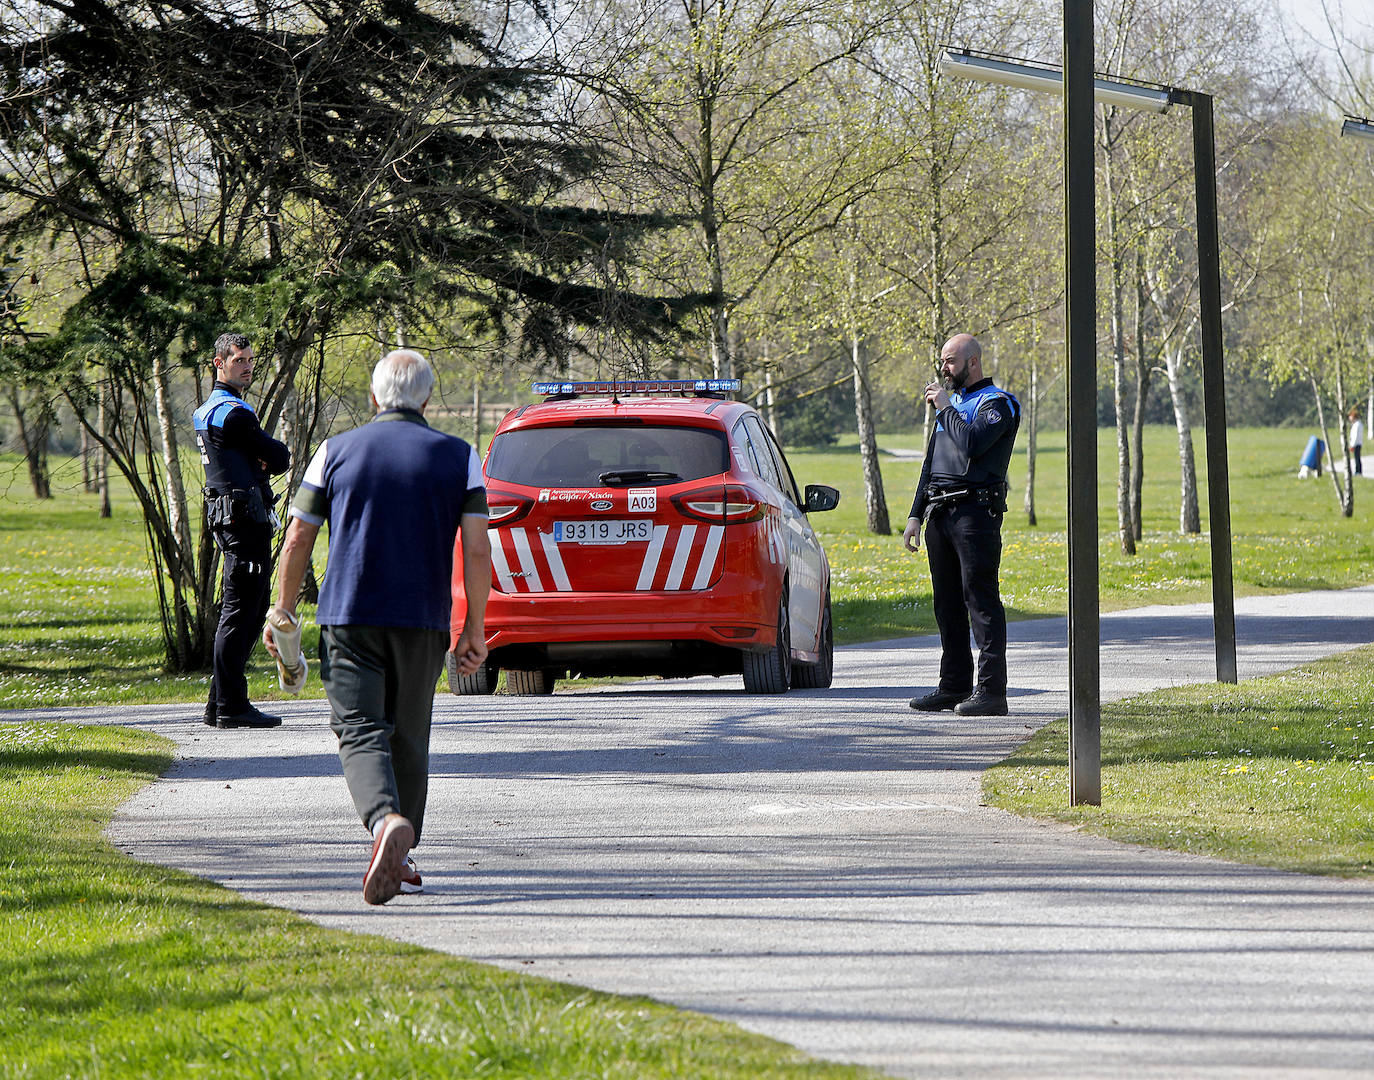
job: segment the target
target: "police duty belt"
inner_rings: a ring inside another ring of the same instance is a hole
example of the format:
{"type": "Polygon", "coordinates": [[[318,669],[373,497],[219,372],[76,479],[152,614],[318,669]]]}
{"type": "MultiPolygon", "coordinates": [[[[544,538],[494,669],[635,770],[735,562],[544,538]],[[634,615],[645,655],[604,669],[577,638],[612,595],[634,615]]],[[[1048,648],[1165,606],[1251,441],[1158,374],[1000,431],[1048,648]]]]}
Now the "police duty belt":
{"type": "Polygon", "coordinates": [[[956,505],[968,502],[996,508],[1005,513],[1005,485],[1001,485],[1001,489],[989,487],[967,487],[936,490],[929,493],[926,500],[927,512],[943,507],[956,505]]]}

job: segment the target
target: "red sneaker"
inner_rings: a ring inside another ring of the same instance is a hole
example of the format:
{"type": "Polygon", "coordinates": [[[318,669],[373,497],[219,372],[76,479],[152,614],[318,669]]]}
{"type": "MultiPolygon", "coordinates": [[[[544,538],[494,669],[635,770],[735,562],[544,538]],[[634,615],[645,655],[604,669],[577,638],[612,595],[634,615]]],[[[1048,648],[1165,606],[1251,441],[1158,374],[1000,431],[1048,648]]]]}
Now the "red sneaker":
{"type": "Polygon", "coordinates": [[[401,879],[405,870],[407,854],[414,842],[414,829],[410,822],[400,814],[387,814],[382,829],[375,839],[371,860],[363,882],[363,898],[368,904],[381,905],[390,900],[400,891],[401,879]]]}

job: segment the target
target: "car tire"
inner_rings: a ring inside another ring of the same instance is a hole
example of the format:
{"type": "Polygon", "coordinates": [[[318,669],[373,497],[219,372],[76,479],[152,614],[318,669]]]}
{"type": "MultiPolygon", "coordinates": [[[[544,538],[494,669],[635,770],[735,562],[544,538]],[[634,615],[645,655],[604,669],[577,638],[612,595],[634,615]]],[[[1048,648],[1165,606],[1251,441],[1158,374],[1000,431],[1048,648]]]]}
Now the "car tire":
{"type": "Polygon", "coordinates": [[[790,626],[788,600],[785,593],[779,607],[777,638],[773,647],[763,652],[747,652],[743,654],[743,677],[746,691],[755,694],[780,694],[788,691],[792,669],[790,650],[790,626]]]}
{"type": "Polygon", "coordinates": [[[538,669],[534,670],[506,670],[506,688],[509,693],[520,696],[545,696],[553,693],[556,683],[556,674],[549,669],[538,669]]]}
{"type": "Polygon", "coordinates": [[[483,664],[472,675],[464,675],[459,673],[455,654],[450,650],[445,656],[445,669],[450,690],[453,694],[464,696],[487,695],[494,693],[499,675],[499,670],[489,664],[483,664]]]}
{"type": "Polygon", "coordinates": [[[828,594],[823,608],[819,648],[821,658],[818,662],[792,665],[792,686],[797,688],[822,689],[831,687],[833,676],[833,630],[830,600],[828,594]]]}

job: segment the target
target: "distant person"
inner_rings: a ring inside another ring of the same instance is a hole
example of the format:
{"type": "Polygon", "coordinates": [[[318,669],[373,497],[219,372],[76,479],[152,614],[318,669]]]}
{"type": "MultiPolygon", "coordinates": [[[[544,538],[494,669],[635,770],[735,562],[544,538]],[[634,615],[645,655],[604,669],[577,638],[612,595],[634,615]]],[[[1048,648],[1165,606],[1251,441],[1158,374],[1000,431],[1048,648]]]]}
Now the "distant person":
{"type": "Polygon", "coordinates": [[[253,407],[243,398],[254,375],[254,353],[246,335],[230,332],[216,339],[213,360],[215,379],[209,398],[192,414],[195,434],[205,472],[205,508],[214,541],[223,554],[223,584],[220,616],[214,640],[212,678],[203,722],[222,728],[266,728],[280,725],[281,717],[262,713],[249,701],[245,669],[267,610],[271,581],[271,539],[278,522],[272,508],[276,500],[267,477],[285,472],[291,462],[287,445],[264,434],[253,407]]]}
{"type": "Polygon", "coordinates": [[[1361,458],[1364,433],[1364,426],[1358,408],[1351,408],[1348,415],[1350,423],[1348,443],[1353,463],[1353,470],[1355,475],[1362,475],[1362,462],[1361,458]]]}
{"type": "Polygon", "coordinates": [[[1322,457],[1325,452],[1325,442],[1316,436],[1310,436],[1300,459],[1299,478],[1306,478],[1314,473],[1319,479],[1322,474],[1322,457]]]}
{"type": "MultiPolygon", "coordinates": [[[[459,672],[472,675],[487,658],[484,621],[491,579],[487,502],[478,457],[466,441],[432,430],[422,417],[435,379],[429,363],[417,352],[399,349],[387,355],[374,369],[371,385],[374,418],[366,425],[325,440],[313,456],[293,503],[279,577],[277,607],[293,615],[320,526],[329,523],[328,565],[315,618],[320,627],[320,674],[328,696],[343,772],[357,811],[374,840],[363,882],[363,897],[368,904],[383,904],[400,892],[419,892],[423,882],[408,853],[420,840],[427,795],[429,743],[434,692],[449,641],[452,566],[456,539],[460,536],[467,617],[455,650],[459,672]]],[[[262,632],[269,651],[278,656],[270,623],[262,632]]]]}
{"type": "Polygon", "coordinates": [[[924,398],[936,409],[936,424],[925,458],[903,539],[909,552],[919,550],[923,525],[932,580],[934,610],[941,641],[939,684],[934,690],[910,701],[911,708],[923,711],[953,710],[963,716],[1007,715],[1006,619],[997,581],[1002,547],[1001,528],[1006,507],[1007,473],[1020,418],[1019,402],[984,376],[981,366],[982,347],[971,334],[958,334],[943,345],[940,360],[941,382],[927,385],[924,398]],[[970,621],[979,652],[976,681],[970,641],[970,621]]]}

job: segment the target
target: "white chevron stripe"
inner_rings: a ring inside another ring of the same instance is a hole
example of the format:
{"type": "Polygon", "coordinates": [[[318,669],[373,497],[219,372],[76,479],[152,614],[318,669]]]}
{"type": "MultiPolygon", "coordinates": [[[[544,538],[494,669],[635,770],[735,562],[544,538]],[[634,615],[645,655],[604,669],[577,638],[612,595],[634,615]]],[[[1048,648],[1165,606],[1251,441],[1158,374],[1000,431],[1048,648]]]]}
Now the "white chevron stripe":
{"type": "Polygon", "coordinates": [[[705,547],[694,579],[691,588],[695,590],[703,589],[710,583],[711,575],[721,543],[724,531],[724,526],[709,526],[705,547]]]}
{"type": "Polygon", "coordinates": [[[491,555],[492,566],[502,590],[508,593],[513,593],[518,591],[509,567],[504,546],[504,530],[497,530],[491,545],[491,555]]]}
{"type": "Polygon", "coordinates": [[[661,557],[664,544],[669,528],[665,525],[655,525],[652,538],[645,553],[636,587],[636,591],[646,591],[651,589],[661,557]]]}
{"type": "Polygon", "coordinates": [[[513,541],[519,558],[521,568],[525,574],[525,581],[532,591],[543,592],[544,588],[533,556],[526,529],[511,529],[513,541]]]}
{"type": "Polygon", "coordinates": [[[680,528],[673,559],[670,567],[665,589],[671,591],[680,589],[687,562],[691,553],[692,541],[696,531],[696,525],[688,525],[680,528]]]}
{"type": "Polygon", "coordinates": [[[572,587],[566,572],[559,548],[551,532],[540,531],[539,536],[557,591],[571,591],[572,587]]]}

